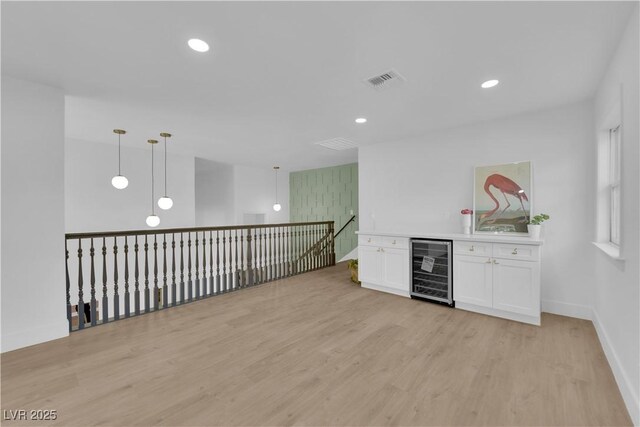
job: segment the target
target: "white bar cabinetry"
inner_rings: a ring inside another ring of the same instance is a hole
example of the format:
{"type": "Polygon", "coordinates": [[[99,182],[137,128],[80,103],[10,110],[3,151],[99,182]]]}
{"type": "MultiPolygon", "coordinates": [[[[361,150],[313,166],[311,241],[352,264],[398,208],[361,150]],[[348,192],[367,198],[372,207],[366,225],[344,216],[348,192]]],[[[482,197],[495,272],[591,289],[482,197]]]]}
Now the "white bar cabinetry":
{"type": "Polygon", "coordinates": [[[360,234],[359,239],[359,278],[363,287],[409,297],[409,270],[410,266],[409,255],[409,239],[404,237],[386,237],[360,234]]]}
{"type": "Polygon", "coordinates": [[[533,324],[540,325],[540,294],[541,242],[522,237],[465,235],[439,235],[375,233],[359,232],[359,277],[363,287],[404,296],[410,297],[411,282],[410,238],[453,240],[453,297],[456,308],[533,324]]]}
{"type": "Polygon", "coordinates": [[[468,310],[538,325],[540,324],[540,246],[536,245],[494,243],[469,244],[470,242],[454,242],[454,280],[453,293],[457,308],[468,310]]]}

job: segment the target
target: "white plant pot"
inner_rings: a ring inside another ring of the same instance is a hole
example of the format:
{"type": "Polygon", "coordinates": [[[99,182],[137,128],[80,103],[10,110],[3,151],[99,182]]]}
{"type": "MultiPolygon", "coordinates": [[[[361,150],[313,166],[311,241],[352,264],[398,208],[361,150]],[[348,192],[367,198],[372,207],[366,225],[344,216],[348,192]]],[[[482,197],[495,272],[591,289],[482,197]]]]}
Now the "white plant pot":
{"type": "Polygon", "coordinates": [[[468,235],[471,234],[471,219],[472,215],[468,214],[463,214],[462,217],[462,221],[463,233],[468,235]]]}
{"type": "Polygon", "coordinates": [[[529,237],[534,240],[540,240],[541,231],[542,225],[527,224],[527,228],[528,226],[529,237]]]}

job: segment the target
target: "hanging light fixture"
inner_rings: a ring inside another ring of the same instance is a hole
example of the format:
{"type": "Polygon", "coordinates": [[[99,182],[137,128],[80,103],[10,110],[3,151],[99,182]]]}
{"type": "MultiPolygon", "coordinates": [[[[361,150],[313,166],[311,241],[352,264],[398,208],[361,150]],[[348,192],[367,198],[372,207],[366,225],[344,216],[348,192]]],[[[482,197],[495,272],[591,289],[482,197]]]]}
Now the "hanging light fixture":
{"type": "Polygon", "coordinates": [[[121,143],[120,139],[121,135],[126,134],[126,131],[121,129],[114,129],[113,132],[118,135],[118,175],[114,176],[111,182],[113,186],[117,189],[125,189],[128,185],[128,180],[125,176],[121,175],[121,143]]]}
{"type": "Polygon", "coordinates": [[[163,132],[159,135],[164,138],[164,182],[164,196],[158,199],[158,205],[161,209],[165,210],[169,210],[173,206],[173,202],[171,198],[167,196],[167,138],[172,136],[170,133],[163,132]]]}
{"type": "Polygon", "coordinates": [[[160,219],[155,213],[155,207],[154,184],[154,145],[159,141],[151,139],[147,141],[152,146],[151,155],[151,197],[152,213],[146,219],[146,224],[151,227],[155,227],[159,225],[160,219]]]}
{"type": "Polygon", "coordinates": [[[277,212],[281,211],[281,206],[278,202],[278,178],[277,180],[278,174],[279,166],[274,166],[273,168],[275,171],[275,181],[276,185],[275,190],[275,203],[273,206],[273,210],[277,212]]]}

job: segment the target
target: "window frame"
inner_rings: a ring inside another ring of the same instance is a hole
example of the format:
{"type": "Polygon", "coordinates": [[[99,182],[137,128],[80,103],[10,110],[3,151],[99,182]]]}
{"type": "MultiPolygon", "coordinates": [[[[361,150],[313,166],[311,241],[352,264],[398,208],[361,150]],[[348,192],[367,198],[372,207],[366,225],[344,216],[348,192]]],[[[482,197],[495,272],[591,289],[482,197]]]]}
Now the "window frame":
{"type": "Polygon", "coordinates": [[[598,127],[597,144],[596,227],[596,239],[593,244],[613,259],[623,261],[622,252],[624,245],[623,220],[623,166],[622,162],[623,154],[623,125],[621,119],[621,108],[620,103],[616,103],[598,127]]]}
{"type": "Polygon", "coordinates": [[[617,125],[616,127],[609,130],[609,181],[608,185],[609,189],[609,243],[619,248],[620,247],[621,227],[621,137],[621,125],[617,125]]]}

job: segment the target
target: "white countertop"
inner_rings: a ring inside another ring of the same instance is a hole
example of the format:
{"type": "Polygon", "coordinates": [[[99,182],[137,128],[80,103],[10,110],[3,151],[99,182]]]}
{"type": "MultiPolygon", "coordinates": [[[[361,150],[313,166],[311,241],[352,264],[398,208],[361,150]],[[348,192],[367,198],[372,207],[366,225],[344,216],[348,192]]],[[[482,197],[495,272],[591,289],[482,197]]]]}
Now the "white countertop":
{"type": "Polygon", "coordinates": [[[527,236],[511,235],[498,233],[474,234],[468,235],[460,233],[433,233],[417,232],[413,233],[401,232],[373,231],[358,230],[356,234],[397,237],[414,238],[439,239],[496,243],[512,243],[534,245],[542,245],[544,240],[534,240],[527,236]]]}

